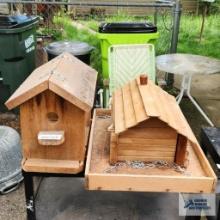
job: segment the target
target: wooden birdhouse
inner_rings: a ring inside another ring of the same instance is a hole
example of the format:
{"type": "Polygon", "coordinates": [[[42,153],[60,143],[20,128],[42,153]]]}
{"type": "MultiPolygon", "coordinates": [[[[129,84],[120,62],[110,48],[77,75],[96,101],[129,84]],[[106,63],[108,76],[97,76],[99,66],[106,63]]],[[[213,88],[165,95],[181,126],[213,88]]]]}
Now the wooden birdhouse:
{"type": "Polygon", "coordinates": [[[7,101],[6,105],[10,110],[20,105],[20,119],[22,140],[23,152],[23,160],[22,165],[24,170],[30,172],[74,173],[82,171],[84,163],[87,140],[89,131],[91,110],[93,106],[96,84],[97,72],[70,54],[64,53],[35,70],[23,83],[7,101]]]}
{"type": "Polygon", "coordinates": [[[180,109],[174,97],[170,95],[159,87],[143,76],[141,76],[122,87],[114,92],[113,97],[112,108],[113,124],[110,129],[111,133],[110,154],[110,163],[113,164],[119,161],[147,161],[162,160],[170,162],[174,162],[180,165],[184,165],[186,157],[187,146],[197,143],[196,139],[180,109]]]}

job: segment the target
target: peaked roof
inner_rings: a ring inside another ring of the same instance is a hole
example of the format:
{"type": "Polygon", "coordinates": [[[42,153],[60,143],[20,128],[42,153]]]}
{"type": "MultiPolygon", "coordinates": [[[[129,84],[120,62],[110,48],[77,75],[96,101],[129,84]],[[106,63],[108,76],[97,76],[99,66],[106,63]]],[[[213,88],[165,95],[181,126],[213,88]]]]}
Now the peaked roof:
{"type": "Polygon", "coordinates": [[[152,117],[155,117],[164,122],[169,126],[177,131],[177,133],[181,134],[189,139],[192,143],[198,143],[181,110],[174,97],[170,95],[162,89],[149,80],[148,81],[147,85],[140,85],[140,78],[137,78],[114,92],[113,97],[113,111],[114,125],[115,133],[120,133],[125,131],[130,128],[135,126],[139,123],[147,120],[152,117]]]}
{"type": "Polygon", "coordinates": [[[97,76],[97,72],[93,69],[72,55],[68,53],[64,53],[57,57],[33,71],[31,75],[26,79],[14,93],[5,104],[10,109],[14,108],[18,106],[37,95],[48,89],[52,91],[66,100],[83,110],[86,111],[90,110],[92,108],[95,94],[96,80],[97,76]]]}

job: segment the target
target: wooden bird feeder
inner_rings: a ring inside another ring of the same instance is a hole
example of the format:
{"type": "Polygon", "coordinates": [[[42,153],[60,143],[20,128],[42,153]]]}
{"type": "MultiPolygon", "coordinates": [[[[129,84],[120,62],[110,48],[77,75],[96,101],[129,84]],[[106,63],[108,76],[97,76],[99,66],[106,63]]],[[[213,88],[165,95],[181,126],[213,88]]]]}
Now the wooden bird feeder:
{"type": "MultiPolygon", "coordinates": [[[[110,137],[113,132],[108,129],[115,119],[112,116],[112,112],[107,109],[96,109],[94,112],[90,135],[85,173],[86,188],[90,190],[130,191],[149,192],[175,192],[198,193],[206,193],[215,192],[215,188],[217,180],[216,175],[199,145],[195,140],[187,142],[187,159],[188,163],[187,167],[180,169],[184,172],[177,172],[174,167],[170,167],[144,166],[140,168],[131,166],[132,162],[121,162],[112,166],[109,162],[110,152],[110,137]]],[[[155,137],[145,136],[146,141],[151,140],[152,148],[152,154],[150,154],[149,145],[137,142],[140,138],[130,138],[130,135],[137,132],[129,129],[125,130],[130,133],[128,138],[122,137],[123,145],[119,145],[120,149],[118,149],[118,159],[120,159],[121,152],[128,154],[121,159],[127,159],[128,155],[130,160],[132,152],[132,158],[138,159],[158,159],[165,154],[169,152],[165,145],[158,148],[163,152],[162,154],[158,151],[157,142],[152,142],[158,140],[155,137]],[[131,150],[135,145],[137,143],[135,150],[131,150]],[[124,144],[125,140],[128,144],[124,144]],[[155,158],[151,155],[156,155],[155,158]]],[[[151,129],[154,130],[160,129],[159,124],[164,124],[157,120],[158,123],[151,121],[150,125],[154,124],[156,126],[151,129]]],[[[181,123],[181,129],[184,129],[183,125],[189,126],[178,117],[177,118],[176,124],[181,123]]],[[[120,136],[123,132],[118,134],[118,144],[121,141],[120,136]]],[[[163,109],[165,103],[161,103],[158,101],[162,107],[160,108],[163,109]]],[[[144,163],[135,161],[134,164],[146,164],[144,163]]],[[[138,112],[142,118],[145,114],[141,115],[142,110],[138,112]]],[[[166,136],[166,139],[172,139],[171,136],[166,136]]],[[[160,93],[158,99],[163,100],[160,93]]],[[[138,95],[132,92],[134,98],[138,95]]],[[[176,103],[174,99],[171,99],[172,103],[176,103]]],[[[187,129],[192,136],[191,130],[187,128],[187,129]]],[[[125,115],[118,111],[117,114],[125,115]]],[[[139,86],[137,85],[134,80],[133,85],[139,86]]],[[[143,135],[143,131],[138,134],[143,135]]],[[[149,122],[152,118],[148,118],[149,122]]],[[[140,131],[143,127],[139,127],[140,131]]],[[[161,139],[165,139],[164,135],[161,139]]],[[[134,89],[131,86],[131,91],[134,89]]],[[[162,128],[166,130],[164,126],[162,128]]]]}
{"type": "Polygon", "coordinates": [[[214,192],[217,180],[216,176],[204,154],[173,96],[170,95],[154,84],[149,80],[144,79],[139,77],[117,90],[113,93],[112,106],[111,110],[101,109],[96,109],[94,112],[90,135],[85,173],[86,183],[87,189],[92,190],[128,191],[151,192],[184,192],[191,193],[214,192]],[[156,163],[169,165],[167,167],[160,167],[154,166],[156,163]],[[176,166],[175,162],[180,165],[186,165],[185,160],[188,165],[184,167],[176,166]],[[177,172],[177,167],[183,171],[177,172]],[[152,163],[153,166],[147,166],[152,163]]]}
{"type": "Polygon", "coordinates": [[[83,170],[88,133],[89,133],[91,110],[93,106],[96,84],[97,72],[70,54],[64,53],[44,65],[39,67],[32,73],[6,102],[6,106],[10,109],[20,106],[20,117],[23,153],[23,158],[22,165],[24,170],[28,172],[73,173],[77,173],[83,170]]]}
{"type": "Polygon", "coordinates": [[[146,80],[142,75],[141,77],[132,81],[116,91],[113,95],[113,104],[112,108],[113,124],[111,132],[110,151],[110,163],[113,164],[119,161],[148,161],[161,160],[170,162],[174,162],[179,165],[184,166],[186,159],[187,146],[197,144],[197,141],[173,96],[170,95],[149,80],[146,80]]]}

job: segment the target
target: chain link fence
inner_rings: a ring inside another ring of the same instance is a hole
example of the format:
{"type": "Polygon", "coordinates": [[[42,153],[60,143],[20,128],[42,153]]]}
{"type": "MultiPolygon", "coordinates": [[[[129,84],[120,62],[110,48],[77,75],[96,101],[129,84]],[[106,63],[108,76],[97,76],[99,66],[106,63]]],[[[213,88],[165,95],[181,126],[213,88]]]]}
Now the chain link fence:
{"type": "Polygon", "coordinates": [[[110,21],[144,21],[149,20],[157,25],[161,37],[157,40],[156,49],[157,55],[164,53],[169,53],[172,44],[173,22],[174,0],[166,1],[160,1],[156,4],[151,2],[146,4],[140,3],[133,3],[129,1],[132,5],[125,2],[121,3],[117,0],[116,2],[112,1],[112,3],[106,3],[107,1],[103,1],[104,3],[94,4],[95,1],[87,1],[88,3],[81,1],[51,0],[0,0],[0,13],[9,14],[18,14],[37,15],[41,17],[38,30],[38,37],[43,38],[43,47],[49,42],[56,40],[78,40],[87,42],[96,48],[97,48],[91,57],[92,61],[91,65],[99,71],[101,71],[101,67],[100,48],[98,39],[82,30],[79,30],[74,26],[72,21],[81,25],[86,26],[94,31],[98,31],[98,26],[101,22],[110,21]],[[133,13],[135,9],[137,13],[133,13]]]}
{"type": "Polygon", "coordinates": [[[166,1],[123,1],[123,4],[117,0],[113,1],[97,1],[100,3],[96,3],[96,1],[86,1],[60,0],[7,0],[0,0],[0,14],[17,14],[38,15],[41,17],[43,22],[47,24],[51,24],[54,16],[57,12],[61,11],[66,13],[75,19],[86,17],[104,18],[105,16],[118,14],[122,13],[131,15],[136,16],[145,16],[148,14],[152,15],[153,13],[155,16],[154,21],[157,21],[156,16],[159,14],[163,14],[169,12],[173,5],[174,0],[166,1]]]}

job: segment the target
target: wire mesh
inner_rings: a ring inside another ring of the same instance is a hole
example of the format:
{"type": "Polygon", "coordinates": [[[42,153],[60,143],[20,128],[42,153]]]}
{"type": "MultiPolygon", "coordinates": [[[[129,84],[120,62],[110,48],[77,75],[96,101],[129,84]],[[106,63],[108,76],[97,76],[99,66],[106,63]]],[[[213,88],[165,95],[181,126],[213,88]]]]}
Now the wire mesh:
{"type": "MultiPolygon", "coordinates": [[[[121,16],[121,14],[128,14],[122,18],[126,19],[130,17],[135,17],[133,21],[141,20],[137,17],[148,19],[157,23],[159,34],[160,32],[160,37],[157,42],[156,47],[156,55],[164,53],[168,53],[170,49],[171,35],[173,25],[172,22],[172,5],[173,1],[168,1],[165,6],[159,4],[155,7],[155,1],[146,1],[149,4],[144,7],[140,7],[145,1],[141,0],[133,1],[121,1],[117,0],[111,1],[99,1],[100,5],[92,5],[95,1],[54,0],[4,0],[0,0],[0,4],[4,3],[4,7],[0,6],[0,8],[4,8],[3,13],[8,14],[18,14],[37,15],[41,17],[38,29],[38,36],[44,39],[44,44],[50,42],[52,40],[61,40],[65,39],[70,40],[79,40],[86,41],[96,47],[95,54],[92,54],[92,66],[98,70],[96,71],[101,71],[101,66],[100,49],[97,42],[91,42],[91,38],[80,32],[80,34],[76,33],[75,27],[70,30],[64,30],[69,27],[65,23],[67,17],[79,23],[85,22],[82,25],[87,25],[89,21],[92,25],[91,19],[96,24],[93,30],[98,31],[97,27],[99,23],[111,20],[109,19],[110,15],[113,17],[121,16]],[[62,21],[57,23],[53,21],[57,18],[62,21]],[[127,3],[126,7],[121,7],[121,3],[125,4],[127,3]],[[110,2],[112,5],[105,6],[105,4],[110,2]],[[73,3],[81,3],[83,5],[78,5],[73,3]],[[86,5],[86,1],[90,3],[90,5],[86,5]],[[105,2],[104,6],[101,4],[105,2]],[[127,7],[133,5],[133,7],[127,7]],[[129,13],[133,15],[129,16],[129,13]]],[[[116,18],[115,21],[121,21],[116,18]]],[[[1,9],[0,13],[2,13],[1,9]]]]}

